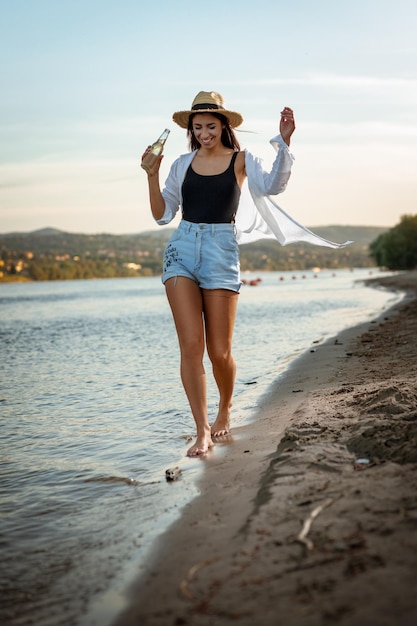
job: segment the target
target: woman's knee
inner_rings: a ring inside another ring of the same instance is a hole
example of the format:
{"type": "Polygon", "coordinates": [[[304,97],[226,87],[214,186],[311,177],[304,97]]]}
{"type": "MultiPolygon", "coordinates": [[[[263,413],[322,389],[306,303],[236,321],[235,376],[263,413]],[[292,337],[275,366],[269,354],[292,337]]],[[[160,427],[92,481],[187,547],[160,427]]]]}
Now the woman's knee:
{"type": "Polygon", "coordinates": [[[181,339],[180,344],[180,348],[182,357],[191,360],[202,360],[204,353],[204,342],[202,338],[190,336],[186,336],[181,339]]]}
{"type": "Polygon", "coordinates": [[[207,350],[209,358],[213,366],[220,367],[224,367],[233,366],[234,362],[233,356],[231,351],[231,347],[227,346],[221,346],[217,345],[213,346],[208,345],[207,350]]]}

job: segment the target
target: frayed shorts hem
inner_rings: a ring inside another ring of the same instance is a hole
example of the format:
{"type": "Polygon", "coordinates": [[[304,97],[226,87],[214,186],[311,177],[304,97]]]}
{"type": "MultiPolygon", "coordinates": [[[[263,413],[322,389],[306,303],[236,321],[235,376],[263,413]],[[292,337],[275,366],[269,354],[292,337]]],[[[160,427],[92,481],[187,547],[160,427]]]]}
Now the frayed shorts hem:
{"type": "Polygon", "coordinates": [[[193,276],[186,273],[177,272],[173,274],[164,273],[161,278],[162,283],[165,285],[167,281],[173,278],[176,279],[181,277],[190,279],[198,285],[201,289],[210,290],[215,290],[222,289],[239,293],[242,283],[240,282],[233,285],[222,283],[214,284],[216,283],[211,283],[208,285],[203,284],[200,282],[193,276]]]}

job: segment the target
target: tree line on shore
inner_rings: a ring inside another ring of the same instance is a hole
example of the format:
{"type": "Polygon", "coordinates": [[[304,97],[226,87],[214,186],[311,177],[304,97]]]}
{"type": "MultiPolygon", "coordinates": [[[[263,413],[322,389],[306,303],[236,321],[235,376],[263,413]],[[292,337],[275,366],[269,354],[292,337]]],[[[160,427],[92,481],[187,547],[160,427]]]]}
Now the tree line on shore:
{"type": "MultiPolygon", "coordinates": [[[[173,230],[168,228],[132,235],[120,235],[102,234],[90,235],[65,232],[48,228],[28,233],[13,233],[0,235],[0,280],[64,280],[73,279],[154,276],[161,273],[163,252],[167,241],[173,230]]],[[[336,250],[304,244],[295,244],[283,247],[272,240],[263,240],[240,247],[242,271],[290,271],[311,269],[316,267],[333,269],[351,267],[368,267],[381,264],[395,270],[400,268],[390,267],[391,258],[386,249],[393,242],[404,241],[410,228],[417,220],[417,216],[402,226],[401,237],[390,235],[391,231],[381,227],[330,226],[313,229],[321,236],[335,241],[354,240],[353,244],[341,250],[336,250]]]]}
{"type": "Polygon", "coordinates": [[[417,215],[403,215],[399,223],[388,231],[379,235],[370,245],[370,253],[378,265],[387,267],[392,270],[412,270],[417,268],[417,215]]]}

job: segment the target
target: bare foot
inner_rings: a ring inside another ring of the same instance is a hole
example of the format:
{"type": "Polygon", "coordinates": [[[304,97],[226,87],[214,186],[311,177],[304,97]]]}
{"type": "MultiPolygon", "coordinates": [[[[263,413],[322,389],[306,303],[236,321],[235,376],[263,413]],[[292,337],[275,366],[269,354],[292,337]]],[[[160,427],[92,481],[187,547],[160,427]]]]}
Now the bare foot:
{"type": "Polygon", "coordinates": [[[194,444],[187,452],[187,456],[192,457],[203,456],[207,453],[209,449],[213,447],[213,443],[210,436],[204,435],[200,437],[198,436],[194,444]]]}
{"type": "Polygon", "coordinates": [[[211,427],[211,433],[212,437],[221,437],[230,434],[230,411],[228,411],[223,414],[219,413],[215,421],[211,427]]]}

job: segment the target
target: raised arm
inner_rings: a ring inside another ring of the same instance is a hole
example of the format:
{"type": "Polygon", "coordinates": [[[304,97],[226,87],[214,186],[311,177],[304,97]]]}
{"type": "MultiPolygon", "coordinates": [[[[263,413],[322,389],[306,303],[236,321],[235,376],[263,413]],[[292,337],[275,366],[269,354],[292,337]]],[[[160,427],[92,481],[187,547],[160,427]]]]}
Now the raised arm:
{"type": "Polygon", "coordinates": [[[290,107],[286,107],[281,111],[280,128],[280,134],[285,143],[290,146],[291,137],[295,129],[295,123],[293,111],[290,107]]]}
{"type": "Polygon", "coordinates": [[[280,124],[279,126],[280,134],[269,141],[277,153],[277,155],[269,172],[263,169],[262,160],[252,155],[246,151],[245,156],[245,172],[248,177],[248,181],[251,191],[261,196],[281,194],[285,189],[291,174],[291,170],[294,158],[289,149],[290,141],[295,128],[294,115],[292,109],[285,107],[281,112],[280,124]]]}

